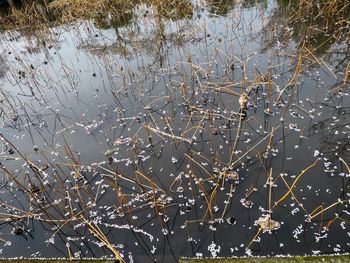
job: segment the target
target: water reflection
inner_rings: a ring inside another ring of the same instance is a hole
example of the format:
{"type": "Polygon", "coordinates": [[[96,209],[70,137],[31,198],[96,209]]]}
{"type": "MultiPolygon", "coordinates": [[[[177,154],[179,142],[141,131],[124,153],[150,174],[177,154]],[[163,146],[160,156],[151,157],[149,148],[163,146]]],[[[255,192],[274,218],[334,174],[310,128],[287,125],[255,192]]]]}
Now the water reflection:
{"type": "Polygon", "coordinates": [[[130,24],[132,20],[133,16],[133,14],[129,12],[127,13],[122,14],[124,15],[116,14],[118,15],[108,14],[104,14],[102,13],[97,15],[95,19],[95,26],[102,29],[107,29],[114,28],[117,33],[118,29],[118,28],[126,26],[130,24]]]}
{"type": "Polygon", "coordinates": [[[7,61],[8,69],[2,90],[1,179],[1,221],[4,257],[18,256],[19,248],[24,256],[47,257],[54,255],[68,257],[116,257],[119,253],[127,262],[176,262],[180,256],[224,256],[331,253],[348,251],[348,205],[349,185],[347,164],[349,127],[349,96],[346,92],[345,63],[347,55],[344,42],[326,48],[337,53],[317,59],[309,44],[300,45],[292,32],[298,29],[297,24],[289,25],[290,11],[274,2],[267,6],[265,1],[241,3],[228,1],[202,6],[187,2],[178,3],[140,6],[124,13],[98,13],[92,22],[84,22],[29,33],[25,36],[11,30],[3,35],[4,50],[12,52],[7,61]]]}
{"type": "Polygon", "coordinates": [[[7,69],[6,62],[3,57],[4,56],[1,56],[0,61],[0,78],[4,77],[5,74],[7,69]]]}
{"type": "Polygon", "coordinates": [[[235,7],[236,3],[235,1],[230,0],[227,0],[223,1],[208,1],[209,11],[211,14],[222,15],[220,16],[225,16],[228,14],[229,10],[231,10],[235,7]]]}
{"type": "Polygon", "coordinates": [[[242,3],[242,7],[245,8],[249,8],[257,6],[259,6],[259,8],[267,8],[268,2],[269,1],[263,0],[249,0],[247,1],[243,1],[242,3]]]}

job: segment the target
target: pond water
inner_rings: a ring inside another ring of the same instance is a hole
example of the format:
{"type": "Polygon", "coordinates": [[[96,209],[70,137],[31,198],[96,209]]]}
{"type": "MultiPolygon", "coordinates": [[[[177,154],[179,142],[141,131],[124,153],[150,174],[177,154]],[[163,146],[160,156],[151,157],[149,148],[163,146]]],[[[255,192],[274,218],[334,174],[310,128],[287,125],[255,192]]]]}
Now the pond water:
{"type": "Polygon", "coordinates": [[[280,1],[257,1],[183,2],[179,8],[139,5],[119,19],[110,14],[98,14],[92,22],[84,20],[41,30],[3,32],[0,37],[1,139],[0,253],[2,257],[58,257],[97,258],[115,256],[110,248],[115,248],[127,262],[176,262],[182,256],[189,257],[307,255],[349,252],[350,139],[349,52],[349,23],[325,23],[326,17],[296,16],[297,6],[289,6],[280,1]]]}

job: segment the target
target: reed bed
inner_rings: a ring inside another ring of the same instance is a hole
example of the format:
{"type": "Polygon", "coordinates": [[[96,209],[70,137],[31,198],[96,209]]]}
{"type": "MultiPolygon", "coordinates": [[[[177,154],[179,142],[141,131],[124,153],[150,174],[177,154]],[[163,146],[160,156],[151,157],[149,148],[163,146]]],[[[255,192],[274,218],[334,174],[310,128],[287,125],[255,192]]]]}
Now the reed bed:
{"type": "MultiPolygon", "coordinates": [[[[176,248],[186,241],[191,245],[191,256],[199,256],[207,249],[212,257],[219,256],[220,248],[211,237],[219,233],[232,243],[229,251],[250,255],[265,246],[271,234],[282,238],[277,247],[282,247],[293,235],[298,243],[304,230],[314,231],[313,240],[325,239],[333,227],[338,231],[349,227],[348,205],[349,185],[348,110],[349,64],[345,46],[349,39],[348,4],[344,1],[323,1],[275,2],[279,6],[265,16],[264,1],[213,2],[194,3],[186,1],[82,1],[56,0],[43,2],[44,11],[30,2],[13,9],[2,22],[7,31],[7,53],[11,58],[6,80],[17,90],[1,89],[1,188],[5,197],[0,199],[0,225],[4,232],[30,239],[35,235],[34,228],[39,227],[47,233],[45,241],[48,246],[64,245],[64,251],[58,246],[59,253],[72,260],[76,258],[107,256],[123,262],[133,262],[139,255],[122,243],[131,236],[148,261],[159,259],[176,261],[180,255],[172,250],[173,239],[178,242],[176,248]],[[60,36],[67,32],[76,49],[66,57],[60,55],[60,36]],[[23,37],[26,44],[26,53],[16,50],[16,39],[23,37]],[[338,186],[330,190],[319,182],[333,182],[336,175],[338,186]],[[313,148],[307,142],[316,136],[321,144],[313,148]],[[249,4],[257,4],[254,15],[248,12],[249,4]],[[227,238],[230,232],[246,237],[241,241],[234,236],[227,238]],[[252,24],[261,26],[257,32],[251,28],[252,24]],[[290,236],[282,233],[283,229],[290,229],[290,236]],[[219,20],[229,11],[228,20],[219,20]],[[335,190],[335,195],[319,194],[335,190]],[[320,31],[325,36],[318,41],[320,31]],[[251,43],[259,43],[259,49],[251,43]],[[313,84],[312,90],[305,92],[313,84]]],[[[0,237],[3,243],[9,245],[9,239],[6,234],[0,237]]],[[[332,243],[334,249],[347,250],[332,243]]]]}

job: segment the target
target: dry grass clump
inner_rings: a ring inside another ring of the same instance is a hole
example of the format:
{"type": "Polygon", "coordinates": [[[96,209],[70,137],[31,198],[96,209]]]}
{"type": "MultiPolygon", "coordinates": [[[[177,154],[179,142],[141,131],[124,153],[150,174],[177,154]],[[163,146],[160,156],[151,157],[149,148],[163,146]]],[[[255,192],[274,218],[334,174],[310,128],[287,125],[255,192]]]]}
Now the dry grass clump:
{"type": "Polygon", "coordinates": [[[122,16],[125,12],[130,10],[135,6],[135,1],[125,0],[55,0],[48,5],[48,11],[62,23],[66,23],[71,22],[77,19],[90,19],[94,17],[98,14],[105,14],[112,13],[114,17],[118,15],[122,16]]]}
{"type": "Polygon", "coordinates": [[[41,27],[45,24],[52,25],[71,23],[79,19],[92,19],[99,15],[99,14],[110,15],[115,19],[119,17],[122,18],[126,12],[130,12],[135,5],[137,1],[121,0],[55,0],[51,2],[47,1],[38,0],[34,1],[23,2],[23,5],[17,8],[11,8],[8,16],[0,18],[0,23],[5,29],[14,28],[32,28],[41,27]]]}
{"type": "Polygon", "coordinates": [[[121,21],[130,17],[135,12],[135,8],[141,3],[149,7],[153,7],[157,16],[169,19],[178,19],[192,16],[193,12],[193,6],[189,0],[161,0],[163,1],[147,0],[142,1],[134,0],[56,0],[52,1],[42,0],[37,0],[33,1],[24,1],[20,7],[12,7],[8,16],[0,17],[0,23],[4,29],[13,29],[36,28],[41,27],[46,24],[50,26],[52,25],[72,23],[77,20],[82,19],[104,20],[109,19],[115,21],[121,21]]]}
{"type": "Polygon", "coordinates": [[[20,9],[16,8],[11,8],[9,12],[8,16],[4,16],[0,17],[0,22],[2,29],[23,28],[27,27],[29,25],[42,25],[48,17],[46,11],[45,12],[44,17],[37,8],[34,2],[30,3],[32,4],[27,4],[23,5],[20,9]]]}
{"type": "Polygon", "coordinates": [[[162,0],[158,1],[154,0],[144,0],[146,1],[142,1],[149,6],[152,6],[156,8],[157,12],[157,14],[161,16],[169,19],[171,18],[175,19],[184,18],[188,18],[192,16],[193,14],[193,7],[190,0],[162,0]]]}
{"type": "Polygon", "coordinates": [[[315,24],[316,20],[318,26],[324,25],[324,30],[336,25],[338,27],[346,26],[349,22],[350,4],[348,1],[340,0],[331,1],[323,0],[302,0],[300,1],[291,1],[287,4],[294,10],[294,17],[297,21],[302,18],[302,22],[310,26],[315,24]]]}

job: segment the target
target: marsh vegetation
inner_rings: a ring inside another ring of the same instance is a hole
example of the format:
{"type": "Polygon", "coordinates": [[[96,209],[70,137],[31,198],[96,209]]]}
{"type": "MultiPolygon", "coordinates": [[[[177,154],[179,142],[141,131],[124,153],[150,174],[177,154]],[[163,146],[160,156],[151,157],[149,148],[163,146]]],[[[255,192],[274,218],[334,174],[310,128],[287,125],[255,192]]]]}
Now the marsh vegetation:
{"type": "Polygon", "coordinates": [[[160,1],[88,0],[25,1],[5,10],[1,17],[0,102],[1,133],[0,178],[0,252],[3,257],[117,258],[121,262],[176,262],[182,256],[192,257],[292,255],[342,253],[350,251],[350,198],[350,142],[349,49],[350,7],[348,1],[305,0],[301,1],[248,0],[244,1],[210,1],[164,0],[160,1]]]}

